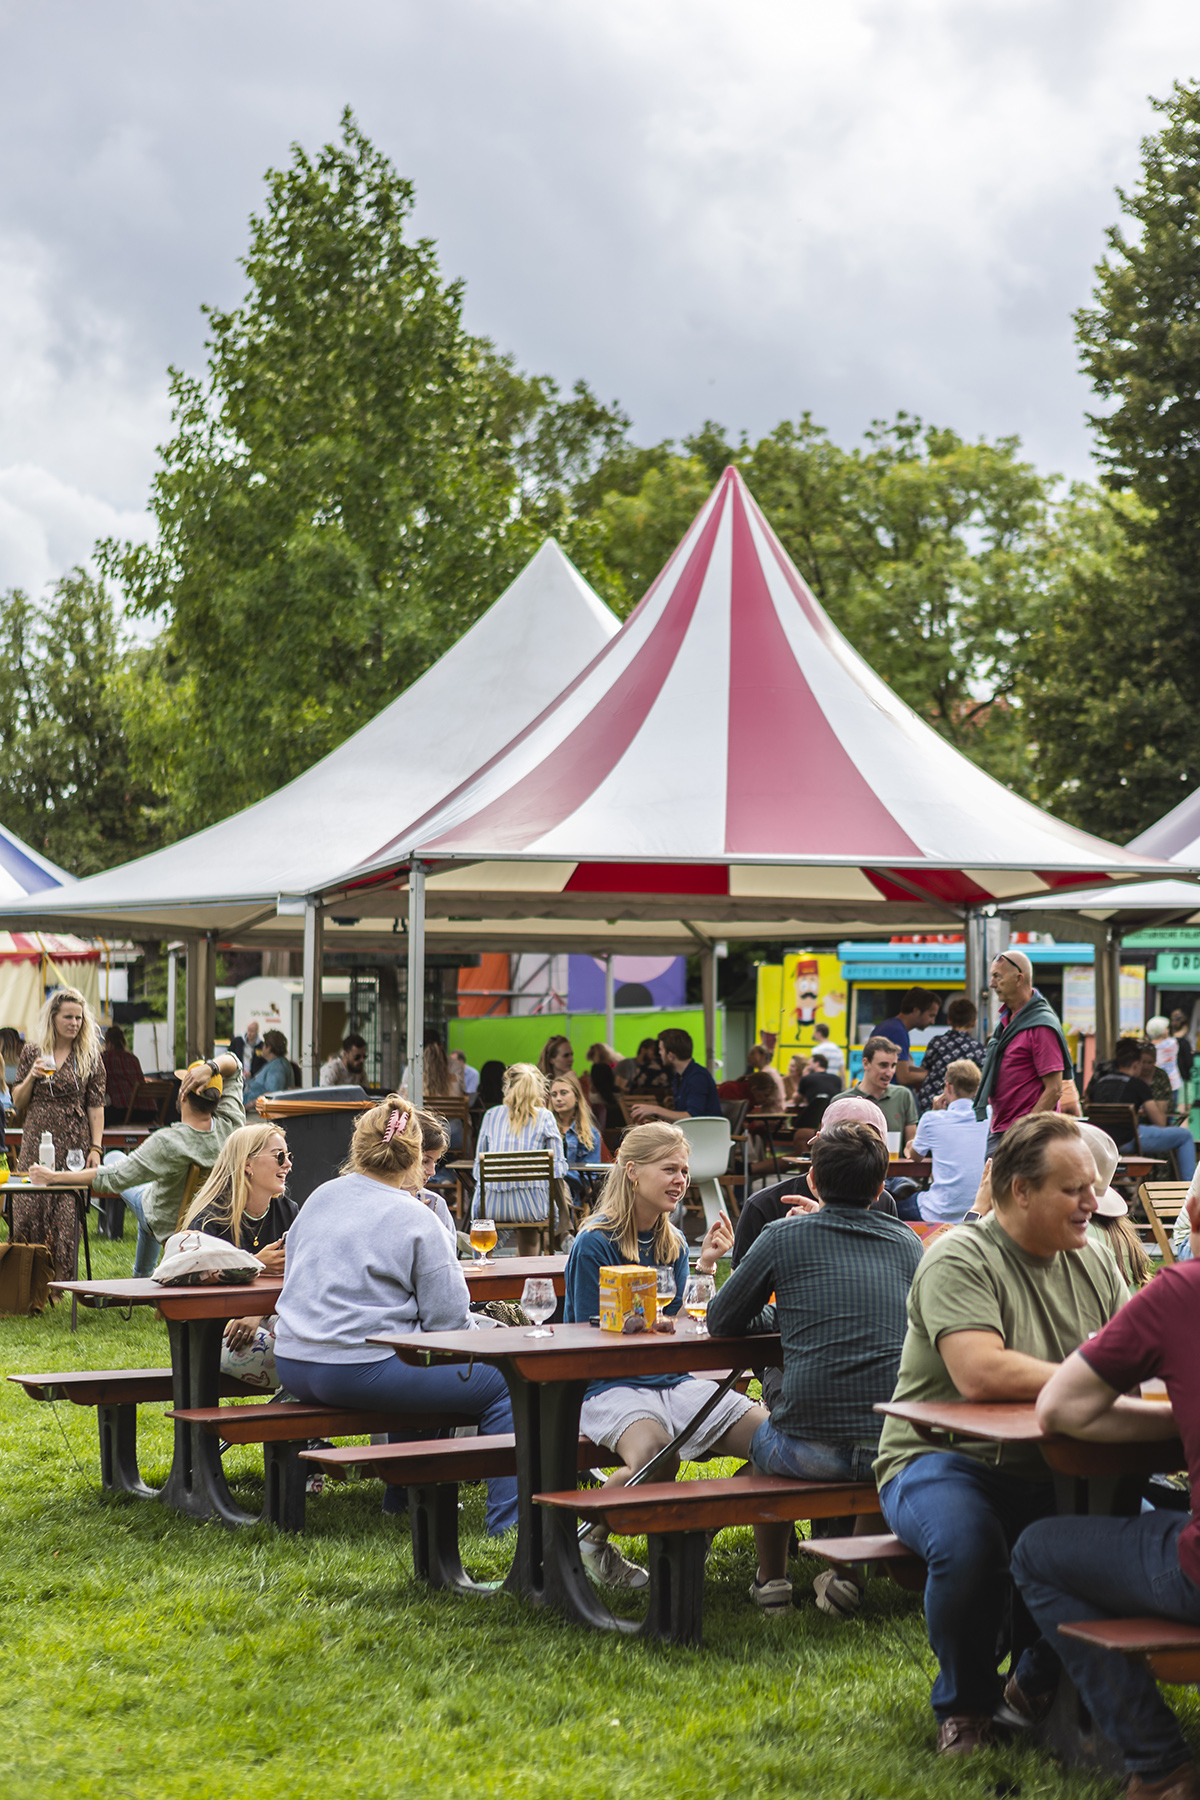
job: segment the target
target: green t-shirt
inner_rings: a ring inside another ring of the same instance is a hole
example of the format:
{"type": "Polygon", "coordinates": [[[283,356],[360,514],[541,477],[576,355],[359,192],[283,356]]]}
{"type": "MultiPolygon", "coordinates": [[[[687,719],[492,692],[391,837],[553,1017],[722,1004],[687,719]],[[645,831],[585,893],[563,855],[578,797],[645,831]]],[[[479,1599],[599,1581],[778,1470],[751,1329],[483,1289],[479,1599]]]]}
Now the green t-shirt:
{"type": "Polygon", "coordinates": [[[883,1111],[889,1132],[903,1132],[906,1127],[915,1127],[919,1121],[913,1090],[892,1081],[881,1099],[866,1093],[861,1084],[850,1090],[850,1094],[870,1100],[883,1111]]]}
{"type": "MultiPolygon", "coordinates": [[[[1106,1249],[1092,1244],[1045,1259],[1029,1255],[1004,1231],[993,1212],[978,1225],[958,1227],[932,1243],[914,1278],[908,1300],[908,1325],[893,1400],[916,1402],[961,1401],[937,1346],[940,1337],[960,1330],[987,1330],[999,1334],[1005,1347],[1048,1362],[1060,1363],[1113,1316],[1127,1296],[1114,1259],[1106,1249]]],[[[916,1456],[938,1450],[905,1421],[887,1416],[873,1473],[880,1488],[916,1456]]],[[[1028,1479],[1045,1480],[1048,1467],[1035,1445],[955,1442],[941,1446],[1028,1479]]]]}

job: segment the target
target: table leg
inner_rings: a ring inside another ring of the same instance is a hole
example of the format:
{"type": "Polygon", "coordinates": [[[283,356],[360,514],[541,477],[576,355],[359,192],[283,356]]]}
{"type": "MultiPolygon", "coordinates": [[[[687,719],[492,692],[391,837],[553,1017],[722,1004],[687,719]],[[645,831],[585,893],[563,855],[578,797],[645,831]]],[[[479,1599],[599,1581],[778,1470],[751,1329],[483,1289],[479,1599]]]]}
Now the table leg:
{"type": "MultiPolygon", "coordinates": [[[[541,1562],[539,1596],[543,1603],[571,1621],[597,1629],[631,1635],[644,1631],[645,1626],[615,1617],[586,1574],[580,1554],[577,1517],[556,1508],[546,1509],[539,1522],[541,1562]]],[[[541,1486],[536,1491],[559,1491],[577,1486],[579,1418],[586,1382],[540,1384],[541,1486]]],[[[532,1507],[533,1512],[542,1514],[542,1508],[532,1507]]]]}
{"type": "MultiPolygon", "coordinates": [[[[170,1473],[159,1498],[181,1512],[199,1519],[218,1518],[228,1526],[257,1523],[259,1517],[238,1507],[229,1490],[222,1467],[218,1438],[200,1427],[176,1420],[173,1458],[170,1473]]],[[[174,1404],[180,1408],[216,1406],[219,1400],[221,1343],[226,1322],[220,1319],[169,1320],[174,1404]]]]}
{"type": "Polygon", "coordinates": [[[102,1489],[106,1492],[123,1492],[145,1499],[157,1498],[159,1491],[142,1482],[137,1457],[137,1405],[132,1403],[99,1404],[97,1412],[102,1489]]]}

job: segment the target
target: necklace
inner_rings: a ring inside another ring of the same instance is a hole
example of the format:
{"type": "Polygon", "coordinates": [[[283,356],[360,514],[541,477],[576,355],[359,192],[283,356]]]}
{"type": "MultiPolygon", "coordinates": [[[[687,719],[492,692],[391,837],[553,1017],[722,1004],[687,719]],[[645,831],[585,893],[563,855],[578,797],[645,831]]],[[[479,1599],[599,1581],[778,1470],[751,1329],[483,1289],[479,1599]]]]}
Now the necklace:
{"type": "Polygon", "coordinates": [[[270,1212],[270,1205],[265,1212],[255,1217],[244,1212],[243,1220],[255,1227],[252,1248],[257,1249],[263,1225],[270,1212]]]}

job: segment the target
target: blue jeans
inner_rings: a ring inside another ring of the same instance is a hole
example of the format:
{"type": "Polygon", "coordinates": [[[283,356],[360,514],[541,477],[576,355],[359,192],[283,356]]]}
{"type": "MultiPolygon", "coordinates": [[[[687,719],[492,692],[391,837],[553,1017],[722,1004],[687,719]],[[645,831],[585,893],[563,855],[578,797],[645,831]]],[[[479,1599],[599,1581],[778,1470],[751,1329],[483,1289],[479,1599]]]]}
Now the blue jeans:
{"type": "MultiPolygon", "coordinates": [[[[1160,1127],[1138,1123],[1138,1140],[1143,1151],[1153,1155],[1174,1150],[1178,1163],[1181,1180],[1190,1181],[1196,1170],[1196,1155],[1195,1142],[1189,1130],[1182,1127],[1160,1127]]],[[[1124,1152],[1132,1154],[1135,1148],[1131,1142],[1123,1147],[1124,1152]]]]}
{"type": "Polygon", "coordinates": [[[930,1698],[938,1721],[961,1715],[991,1716],[1001,1701],[1003,1685],[996,1669],[1009,1648],[1003,1641],[1012,1601],[1012,1665],[1026,1692],[1042,1693],[1056,1686],[1059,1662],[1049,1644],[1039,1641],[1012,1586],[1009,1571],[1010,1550],[1026,1526],[1055,1512],[1053,1484],[1015,1477],[958,1453],[933,1452],[917,1456],[880,1489],[880,1505],[891,1531],[926,1562],[925,1611],[929,1640],[940,1667],[930,1698]]]}
{"type": "Polygon", "coordinates": [[[848,1443],[840,1443],[798,1439],[778,1430],[768,1417],[755,1431],[750,1447],[750,1458],[755,1469],[763,1474],[801,1480],[826,1481],[862,1481],[871,1479],[872,1465],[878,1454],[877,1447],[848,1443]]]}
{"type": "Polygon", "coordinates": [[[146,1222],[143,1203],[147,1184],[125,1190],[121,1196],[127,1208],[133,1213],[138,1225],[137,1242],[133,1272],[134,1278],[150,1278],[159,1260],[160,1243],[146,1222]]]}
{"type": "Polygon", "coordinates": [[[1053,1518],[1031,1525],[1015,1548],[1011,1567],[1026,1604],[1043,1633],[1053,1641],[1088,1710],[1123,1753],[1128,1771],[1153,1779],[1192,1759],[1192,1752],[1149,1669],[1117,1652],[1101,1651],[1056,1633],[1059,1624],[1089,1619],[1154,1616],[1200,1625],[1200,1589],[1180,1570],[1176,1546],[1188,1516],[1161,1509],[1129,1518],[1053,1518]]]}
{"type": "MultiPolygon", "coordinates": [[[[496,1369],[477,1365],[465,1370],[455,1367],[412,1368],[390,1354],[382,1360],[358,1363],[313,1363],[276,1355],[276,1367],[285,1389],[305,1403],[430,1413],[432,1422],[442,1413],[465,1413],[476,1416],[482,1435],[512,1433],[513,1419],[505,1380],[496,1369]]],[[[517,1482],[512,1476],[488,1480],[487,1534],[497,1537],[517,1522],[517,1482]]]]}

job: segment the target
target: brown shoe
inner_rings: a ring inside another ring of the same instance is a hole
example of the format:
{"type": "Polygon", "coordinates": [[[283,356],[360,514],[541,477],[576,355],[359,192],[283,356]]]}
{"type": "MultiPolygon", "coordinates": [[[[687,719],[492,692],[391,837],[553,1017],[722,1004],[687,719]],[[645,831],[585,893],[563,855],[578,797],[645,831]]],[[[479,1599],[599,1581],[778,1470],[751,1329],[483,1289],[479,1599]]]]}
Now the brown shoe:
{"type": "Polygon", "coordinates": [[[1154,1782],[1149,1782],[1137,1774],[1131,1776],[1125,1791],[1126,1800],[1200,1800],[1200,1780],[1195,1763],[1188,1761],[1154,1782]]]}
{"type": "Polygon", "coordinates": [[[940,1723],[937,1740],[937,1751],[938,1755],[959,1756],[969,1755],[979,1748],[992,1746],[992,1720],[986,1715],[963,1715],[950,1717],[940,1723]]]}
{"type": "Polygon", "coordinates": [[[1048,1716],[1053,1706],[1056,1690],[1031,1695],[1021,1688],[1014,1676],[1009,1679],[1004,1690],[1004,1701],[1018,1716],[1031,1726],[1040,1725],[1048,1716]]]}

